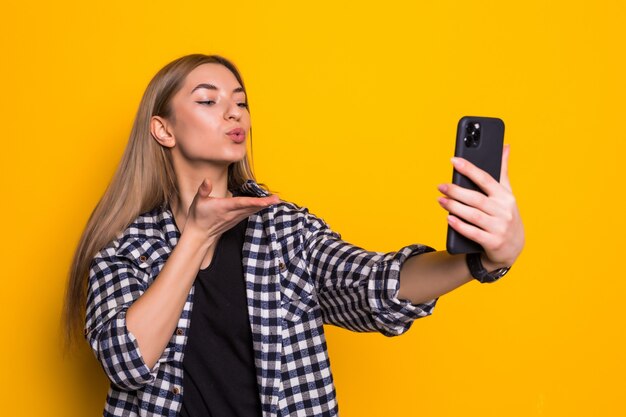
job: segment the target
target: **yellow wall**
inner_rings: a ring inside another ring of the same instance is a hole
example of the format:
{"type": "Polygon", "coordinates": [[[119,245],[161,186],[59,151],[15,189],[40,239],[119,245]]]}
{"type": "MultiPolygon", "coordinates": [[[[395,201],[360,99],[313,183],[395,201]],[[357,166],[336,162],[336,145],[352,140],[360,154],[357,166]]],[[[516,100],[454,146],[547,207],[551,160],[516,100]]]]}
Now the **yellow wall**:
{"type": "Polygon", "coordinates": [[[396,339],[327,327],[328,342],[342,416],[625,416],[624,376],[626,372],[623,297],[626,287],[621,259],[624,233],[624,131],[626,8],[624,1],[528,1],[520,2],[486,1],[388,1],[372,3],[330,1],[300,2],[203,1],[45,2],[4,5],[1,19],[1,149],[2,230],[2,361],[1,414],[8,416],[100,416],[107,382],[86,344],[73,356],[63,358],[59,346],[58,324],[67,268],[82,227],[105,187],[121,155],[142,92],[153,74],[168,61],[187,53],[220,53],[234,60],[242,70],[249,92],[254,131],[254,160],[258,179],[326,220],[346,240],[371,250],[390,251],[415,242],[445,248],[446,215],[437,203],[437,184],[451,180],[451,157],[457,120],[464,115],[499,116],[506,122],[506,142],[511,144],[510,175],[527,231],[527,246],[506,279],[490,286],[471,283],[441,298],[433,316],[416,322],[408,333],[396,339]]]}

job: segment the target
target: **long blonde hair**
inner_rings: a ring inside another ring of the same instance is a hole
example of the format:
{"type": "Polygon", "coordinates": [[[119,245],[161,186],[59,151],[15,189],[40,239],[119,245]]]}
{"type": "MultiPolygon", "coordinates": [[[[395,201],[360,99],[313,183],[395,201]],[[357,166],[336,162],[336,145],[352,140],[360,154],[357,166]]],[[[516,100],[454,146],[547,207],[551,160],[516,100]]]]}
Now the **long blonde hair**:
{"type": "MultiPolygon", "coordinates": [[[[182,86],[187,75],[197,66],[208,63],[217,63],[223,65],[232,72],[245,91],[245,86],[239,72],[233,63],[218,55],[191,54],[174,60],[161,69],[152,79],[146,89],[140,103],[125,151],[110,183],[90,216],[80,239],[70,267],[63,311],[63,331],[66,348],[72,346],[82,333],[84,325],[89,267],[96,253],[113,240],[118,233],[126,229],[138,215],[153,209],[164,203],[170,203],[178,195],[170,149],[162,146],[153,139],[150,132],[150,118],[155,115],[167,118],[172,116],[171,99],[182,86]]],[[[255,179],[247,153],[245,158],[228,166],[228,190],[234,190],[249,179],[255,179]]],[[[268,189],[263,183],[258,184],[268,189]]]]}

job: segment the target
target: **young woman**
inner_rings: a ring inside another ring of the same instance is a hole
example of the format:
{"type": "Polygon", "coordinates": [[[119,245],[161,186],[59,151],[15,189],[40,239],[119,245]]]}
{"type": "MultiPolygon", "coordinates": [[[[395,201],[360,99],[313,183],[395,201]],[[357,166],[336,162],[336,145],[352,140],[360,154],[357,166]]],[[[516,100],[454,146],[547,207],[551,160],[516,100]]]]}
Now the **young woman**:
{"type": "Polygon", "coordinates": [[[482,281],[500,277],[514,262],[524,245],[523,228],[507,177],[508,146],[504,152],[500,184],[465,160],[454,160],[456,169],[480,185],[487,195],[446,184],[440,186],[440,203],[450,214],[450,226],[485,247],[485,253],[468,263],[465,256],[438,252],[425,245],[413,244],[391,253],[371,252],[344,241],[324,221],[297,204],[281,200],[255,181],[245,148],[252,128],[244,83],[236,67],[222,56],[193,54],[171,61],[152,78],[142,99],[124,155],[112,181],[91,216],[77,248],[70,275],[65,308],[68,337],[82,331],[111,382],[103,415],[107,416],[336,416],[338,409],[323,329],[324,322],[356,331],[376,331],[389,336],[404,334],[415,319],[430,315],[439,296],[471,280],[472,274],[482,281]]]}

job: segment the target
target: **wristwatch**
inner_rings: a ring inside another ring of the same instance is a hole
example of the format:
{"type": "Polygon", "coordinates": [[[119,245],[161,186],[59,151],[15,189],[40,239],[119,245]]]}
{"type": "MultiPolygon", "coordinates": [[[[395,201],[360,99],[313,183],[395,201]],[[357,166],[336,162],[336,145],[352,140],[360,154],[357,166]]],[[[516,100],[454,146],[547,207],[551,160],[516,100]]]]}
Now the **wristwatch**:
{"type": "Polygon", "coordinates": [[[484,267],[481,261],[481,253],[468,253],[466,256],[467,265],[472,276],[477,280],[482,283],[491,283],[496,281],[507,273],[510,269],[510,267],[505,267],[497,269],[489,273],[484,267]]]}

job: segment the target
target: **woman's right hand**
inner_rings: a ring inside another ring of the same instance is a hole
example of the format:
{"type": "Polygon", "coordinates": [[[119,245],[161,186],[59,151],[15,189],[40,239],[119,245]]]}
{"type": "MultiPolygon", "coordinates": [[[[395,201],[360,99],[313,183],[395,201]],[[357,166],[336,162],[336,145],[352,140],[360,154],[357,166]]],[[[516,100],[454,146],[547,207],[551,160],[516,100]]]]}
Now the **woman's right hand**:
{"type": "Polygon", "coordinates": [[[280,198],[274,194],[267,197],[234,197],[228,198],[210,197],[212,186],[208,179],[204,179],[197,192],[188,210],[186,222],[184,226],[184,230],[192,230],[203,238],[210,240],[218,237],[224,232],[232,228],[242,220],[264,208],[280,202],[280,198]]]}

